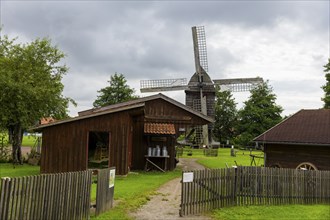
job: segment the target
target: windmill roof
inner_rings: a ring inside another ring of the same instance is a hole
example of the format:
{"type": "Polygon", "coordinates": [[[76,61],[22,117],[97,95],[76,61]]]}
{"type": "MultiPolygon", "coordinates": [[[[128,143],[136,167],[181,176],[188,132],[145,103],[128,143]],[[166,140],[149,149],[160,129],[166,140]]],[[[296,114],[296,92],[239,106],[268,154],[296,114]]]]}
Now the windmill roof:
{"type": "Polygon", "coordinates": [[[296,113],[290,117],[278,124],[254,139],[256,141],[266,143],[275,143],[298,144],[305,144],[326,145],[330,146],[330,109],[319,109],[315,110],[301,110],[296,113]]]}

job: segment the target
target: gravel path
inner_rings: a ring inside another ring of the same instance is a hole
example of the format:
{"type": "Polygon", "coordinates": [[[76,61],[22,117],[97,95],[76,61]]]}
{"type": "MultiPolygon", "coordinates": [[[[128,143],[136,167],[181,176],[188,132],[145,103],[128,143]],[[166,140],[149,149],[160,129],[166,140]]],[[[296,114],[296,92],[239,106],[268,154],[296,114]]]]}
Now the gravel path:
{"type": "MultiPolygon", "coordinates": [[[[151,198],[151,200],[134,213],[129,214],[135,219],[142,220],[167,219],[175,220],[184,219],[203,219],[207,220],[212,219],[205,216],[199,215],[180,217],[179,213],[181,198],[181,184],[180,182],[181,178],[177,178],[170,181],[163,185],[157,190],[157,194],[151,198]]],[[[183,170],[187,170],[204,169],[204,167],[196,162],[196,159],[188,158],[180,158],[179,161],[178,166],[181,166],[183,170]]]]}
{"type": "Polygon", "coordinates": [[[21,148],[22,155],[28,155],[26,154],[30,153],[31,149],[31,147],[27,147],[23,146],[21,148]]]}

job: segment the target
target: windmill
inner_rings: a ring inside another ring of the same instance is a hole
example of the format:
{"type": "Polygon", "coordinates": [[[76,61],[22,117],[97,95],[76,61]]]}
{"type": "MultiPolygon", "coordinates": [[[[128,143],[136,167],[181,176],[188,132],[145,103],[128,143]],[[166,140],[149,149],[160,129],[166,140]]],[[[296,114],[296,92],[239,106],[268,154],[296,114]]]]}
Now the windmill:
{"type": "MultiPolygon", "coordinates": [[[[195,72],[187,85],[187,79],[183,78],[171,79],[147,80],[140,80],[140,90],[142,93],[149,92],[160,92],[167,91],[184,90],[187,98],[185,99],[186,105],[209,116],[214,118],[215,112],[214,108],[215,98],[215,85],[219,85],[221,89],[226,89],[235,92],[239,92],[248,91],[259,84],[263,82],[263,79],[259,77],[253,78],[220,79],[216,80],[212,80],[208,74],[208,68],[207,53],[205,31],[204,26],[193,26],[192,31],[195,64],[195,72]]],[[[196,127],[191,131],[195,131],[196,144],[200,146],[204,145],[208,146],[212,139],[210,135],[213,125],[205,125],[203,126],[196,127]]]]}

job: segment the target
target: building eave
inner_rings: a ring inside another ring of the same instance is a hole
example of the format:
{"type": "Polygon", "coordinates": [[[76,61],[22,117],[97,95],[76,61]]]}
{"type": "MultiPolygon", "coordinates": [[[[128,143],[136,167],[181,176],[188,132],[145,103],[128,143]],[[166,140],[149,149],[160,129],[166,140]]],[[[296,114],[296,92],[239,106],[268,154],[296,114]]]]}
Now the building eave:
{"type": "Polygon", "coordinates": [[[72,118],[58,121],[51,123],[46,124],[30,128],[31,130],[38,131],[42,130],[44,128],[62,124],[68,123],[80,120],[96,117],[112,113],[129,110],[132,109],[142,107],[146,106],[145,105],[144,103],[138,103],[138,104],[127,106],[126,106],[119,108],[112,109],[105,111],[104,111],[97,113],[81,116],[79,116],[72,118]]]}
{"type": "Polygon", "coordinates": [[[295,142],[275,141],[263,141],[255,140],[254,141],[259,143],[257,144],[268,144],[285,145],[293,145],[298,146],[296,145],[303,146],[323,146],[330,147],[330,143],[307,143],[295,142]]]}
{"type": "Polygon", "coordinates": [[[91,112],[88,114],[83,114],[83,115],[68,119],[58,121],[43,125],[41,125],[34,127],[30,128],[31,130],[36,131],[40,131],[45,128],[53,126],[72,122],[85,119],[96,117],[103,115],[129,110],[136,108],[144,107],[146,102],[158,99],[162,99],[180,108],[184,109],[184,110],[205,120],[210,123],[214,123],[214,119],[199,112],[194,110],[179,102],[164,95],[160,93],[159,94],[141,98],[122,103],[120,103],[100,108],[87,110],[82,112],[91,112]]]}

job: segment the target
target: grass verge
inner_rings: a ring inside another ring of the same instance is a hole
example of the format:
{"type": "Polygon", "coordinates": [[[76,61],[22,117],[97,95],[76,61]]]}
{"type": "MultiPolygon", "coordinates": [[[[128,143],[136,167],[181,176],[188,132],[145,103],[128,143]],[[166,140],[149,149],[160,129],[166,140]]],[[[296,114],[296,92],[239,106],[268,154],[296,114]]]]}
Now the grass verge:
{"type": "MultiPolygon", "coordinates": [[[[230,155],[231,148],[219,148],[218,151],[218,156],[216,157],[206,157],[203,152],[203,149],[189,149],[185,148],[181,157],[186,158],[197,158],[197,162],[204,166],[208,168],[225,168],[226,164],[230,167],[231,167],[237,164],[237,165],[244,166],[250,166],[251,164],[251,160],[250,153],[253,155],[263,156],[263,152],[261,151],[251,151],[251,152],[247,150],[236,150],[235,148],[236,154],[235,158],[230,155]],[[190,150],[192,154],[192,156],[187,155],[190,150]]],[[[257,166],[260,166],[264,164],[264,160],[260,158],[256,158],[255,161],[257,166]]]]}
{"type": "Polygon", "coordinates": [[[0,177],[16,177],[25,176],[36,175],[40,174],[40,167],[38,166],[34,166],[26,164],[21,165],[17,165],[13,166],[13,164],[7,163],[0,163],[0,177]]]}
{"type": "Polygon", "coordinates": [[[222,220],[235,220],[239,219],[250,220],[265,220],[263,219],[272,220],[282,219],[299,220],[303,219],[306,220],[323,220],[330,219],[330,205],[283,205],[281,206],[243,206],[222,208],[217,210],[213,211],[211,217],[215,219],[222,220]]]}

